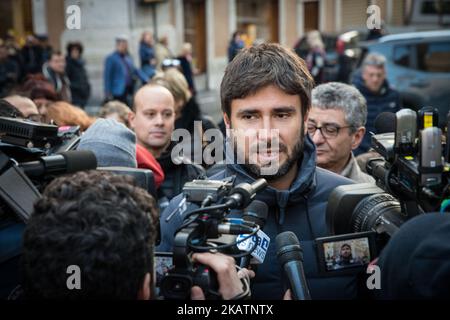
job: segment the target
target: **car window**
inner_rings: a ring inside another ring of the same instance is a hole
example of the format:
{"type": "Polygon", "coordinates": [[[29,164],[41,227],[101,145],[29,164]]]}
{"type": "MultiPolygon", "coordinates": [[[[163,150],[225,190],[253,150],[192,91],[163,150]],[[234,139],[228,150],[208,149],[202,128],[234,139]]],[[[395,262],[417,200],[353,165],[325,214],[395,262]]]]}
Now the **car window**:
{"type": "Polygon", "coordinates": [[[417,45],[418,69],[422,71],[429,72],[450,72],[450,41],[446,42],[422,43],[417,45]]]}
{"type": "Polygon", "coordinates": [[[407,67],[411,67],[411,55],[412,57],[411,47],[408,45],[399,45],[394,48],[394,63],[401,66],[407,67]]]}

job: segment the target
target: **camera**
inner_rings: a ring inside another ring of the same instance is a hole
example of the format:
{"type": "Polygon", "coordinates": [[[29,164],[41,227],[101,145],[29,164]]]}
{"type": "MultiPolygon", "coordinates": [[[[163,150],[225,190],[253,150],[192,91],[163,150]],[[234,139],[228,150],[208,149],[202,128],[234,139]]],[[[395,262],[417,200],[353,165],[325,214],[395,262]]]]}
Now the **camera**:
{"type": "MultiPolygon", "coordinates": [[[[201,287],[207,299],[220,299],[216,275],[213,270],[206,266],[192,262],[191,257],[194,252],[221,252],[239,258],[246,256],[256,248],[256,243],[249,251],[239,249],[238,244],[256,235],[259,230],[258,224],[249,220],[226,217],[232,209],[241,210],[248,206],[253,200],[257,192],[268,186],[266,180],[260,179],[251,184],[243,183],[233,186],[234,176],[223,180],[195,180],[184,185],[183,190],[185,201],[198,207],[185,213],[183,222],[175,234],[173,254],[173,266],[166,272],[161,281],[160,286],[161,295],[166,299],[189,299],[191,287],[195,285],[201,287]],[[242,237],[234,237],[230,243],[219,243],[213,241],[223,235],[246,235],[242,237]]],[[[169,214],[167,220],[172,219],[169,214]]]]}
{"type": "Polygon", "coordinates": [[[443,142],[441,129],[435,126],[438,122],[436,110],[430,107],[420,109],[418,113],[409,109],[403,109],[396,113],[395,120],[395,132],[372,136],[372,146],[382,157],[370,159],[367,164],[367,172],[376,179],[376,185],[368,184],[358,184],[339,186],[330,194],[326,214],[328,229],[335,235],[365,232],[374,232],[377,236],[377,246],[383,247],[404,222],[417,215],[437,211],[447,211],[447,198],[449,198],[449,165],[443,155],[443,151],[449,149],[449,142],[446,146],[443,142]]]}
{"type": "Polygon", "coordinates": [[[26,224],[33,211],[34,204],[41,196],[40,192],[56,175],[82,170],[95,169],[97,165],[95,155],[87,151],[73,151],[78,144],[80,132],[78,127],[65,127],[59,128],[54,125],[43,124],[23,119],[0,117],[0,240],[0,298],[6,298],[14,294],[15,289],[20,282],[19,271],[19,261],[22,250],[22,234],[26,224]]]}

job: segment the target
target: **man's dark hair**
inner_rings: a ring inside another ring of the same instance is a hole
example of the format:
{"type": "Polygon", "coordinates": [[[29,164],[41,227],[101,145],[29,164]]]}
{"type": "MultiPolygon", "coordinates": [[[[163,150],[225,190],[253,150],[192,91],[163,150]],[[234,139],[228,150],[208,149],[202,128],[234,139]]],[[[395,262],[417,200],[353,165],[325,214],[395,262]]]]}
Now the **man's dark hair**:
{"type": "Polygon", "coordinates": [[[83,52],[83,45],[79,42],[69,42],[67,45],[66,49],[67,51],[67,55],[71,56],[70,55],[72,51],[72,50],[76,49],[80,52],[80,56],[83,52]]]}
{"type": "Polygon", "coordinates": [[[234,59],[227,66],[221,85],[221,99],[222,111],[231,117],[231,104],[232,100],[245,98],[270,85],[274,85],[286,93],[294,95],[299,95],[302,106],[302,115],[304,116],[310,108],[310,97],[311,91],[314,85],[314,81],[310,74],[304,61],[296,55],[293,51],[276,44],[261,44],[240,51],[234,59]]]}
{"type": "Polygon", "coordinates": [[[5,117],[20,118],[24,118],[24,116],[20,110],[16,108],[16,107],[6,100],[4,99],[0,99],[0,116],[5,117]]]}
{"type": "Polygon", "coordinates": [[[25,277],[24,279],[25,298],[66,299],[95,299],[99,298],[126,299],[136,299],[143,284],[146,273],[152,274],[153,248],[155,236],[155,225],[158,215],[154,199],[145,191],[135,185],[132,178],[99,171],[87,171],[55,179],[46,188],[41,199],[36,202],[34,212],[29,221],[24,236],[24,245],[23,260],[25,277]],[[66,282],[69,276],[66,269],[71,265],[79,266],[81,273],[81,289],[68,290],[66,282]]]}

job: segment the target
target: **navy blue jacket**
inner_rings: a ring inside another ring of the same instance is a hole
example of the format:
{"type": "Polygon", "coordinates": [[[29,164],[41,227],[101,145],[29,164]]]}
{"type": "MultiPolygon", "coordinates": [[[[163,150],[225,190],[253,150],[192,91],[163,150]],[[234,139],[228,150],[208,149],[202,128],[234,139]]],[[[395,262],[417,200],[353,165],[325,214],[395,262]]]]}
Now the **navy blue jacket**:
{"type": "Polygon", "coordinates": [[[131,56],[127,54],[124,58],[125,61],[128,66],[128,70],[127,72],[127,68],[123,62],[120,54],[116,51],[107,57],[105,61],[104,78],[104,89],[106,98],[111,95],[115,97],[122,96],[125,92],[127,85],[132,85],[133,78],[136,74],[136,69],[132,60],[131,56]],[[131,83],[127,83],[127,73],[128,71],[131,78],[131,83]]]}
{"type": "MultiPolygon", "coordinates": [[[[315,146],[307,135],[298,175],[289,190],[278,190],[268,187],[257,194],[256,199],[264,201],[269,206],[269,215],[263,230],[271,239],[264,263],[258,266],[256,276],[252,281],[252,295],[254,299],[282,299],[284,293],[287,288],[287,281],[281,266],[277,260],[276,253],[275,237],[280,233],[286,231],[293,231],[300,241],[304,252],[304,268],[312,299],[351,299],[356,297],[357,292],[357,281],[355,276],[323,277],[319,276],[316,250],[314,244],[314,239],[329,235],[326,224],[326,207],[329,194],[336,186],[353,183],[352,181],[326,170],[316,167],[316,157],[315,146]]],[[[183,214],[189,210],[181,210],[175,213],[170,221],[166,223],[165,218],[178,207],[182,198],[181,194],[171,201],[170,206],[161,214],[161,243],[157,251],[171,251],[176,228],[182,224],[183,214]]],[[[223,170],[210,178],[217,180],[236,174],[236,184],[243,182],[253,183],[254,179],[245,172],[241,165],[230,164],[223,170]]],[[[192,205],[186,208],[191,209],[192,205]]]]}
{"type": "Polygon", "coordinates": [[[361,144],[354,154],[357,155],[361,153],[366,152],[371,148],[371,132],[377,133],[374,124],[376,117],[383,112],[391,112],[395,113],[401,109],[401,103],[400,94],[395,90],[390,87],[388,81],[385,80],[378,94],[369,90],[365,85],[360,72],[357,72],[353,79],[353,84],[361,93],[366,98],[368,113],[366,126],[366,133],[362,143],[361,144]]]}

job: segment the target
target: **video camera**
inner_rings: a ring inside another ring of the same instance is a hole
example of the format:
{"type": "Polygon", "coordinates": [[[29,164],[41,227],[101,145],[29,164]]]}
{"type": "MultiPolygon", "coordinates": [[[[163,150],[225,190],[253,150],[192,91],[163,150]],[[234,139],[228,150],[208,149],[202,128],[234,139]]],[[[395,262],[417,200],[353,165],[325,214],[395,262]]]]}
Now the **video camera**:
{"type": "Polygon", "coordinates": [[[33,211],[33,204],[40,196],[40,189],[48,181],[57,175],[82,170],[95,169],[97,165],[96,157],[92,152],[84,151],[72,151],[77,144],[80,132],[78,127],[64,127],[60,129],[56,126],[27,120],[14,118],[0,117],[0,197],[3,205],[7,205],[19,218],[22,222],[26,222],[33,211]]]}
{"type": "MultiPolygon", "coordinates": [[[[223,180],[195,180],[185,184],[183,190],[185,201],[196,205],[197,209],[191,210],[184,215],[184,221],[175,234],[173,254],[173,266],[162,278],[160,288],[162,296],[166,299],[189,299],[191,287],[196,285],[201,287],[207,299],[220,299],[216,276],[212,270],[203,265],[193,263],[191,259],[192,252],[221,252],[239,258],[249,255],[257,246],[256,241],[250,250],[243,250],[238,248],[238,244],[256,235],[261,227],[251,219],[226,218],[232,209],[242,210],[251,203],[257,192],[266,187],[267,183],[265,179],[256,180],[253,184],[243,183],[233,186],[234,177],[223,180]],[[248,235],[236,237],[230,243],[222,244],[214,243],[211,239],[219,239],[222,235],[248,235]]],[[[167,220],[171,219],[170,215],[167,220]]]]}
{"type": "Polygon", "coordinates": [[[409,109],[403,109],[396,113],[395,120],[395,132],[376,135],[372,136],[372,146],[382,157],[370,159],[367,164],[367,172],[376,179],[376,185],[368,184],[356,184],[337,187],[330,195],[327,208],[327,223],[330,230],[333,234],[346,234],[372,231],[377,235],[378,245],[383,246],[405,221],[420,214],[439,211],[448,211],[450,202],[449,187],[449,139],[446,146],[443,142],[441,129],[437,127],[438,123],[438,111],[430,107],[424,107],[418,113],[409,109]],[[446,157],[443,157],[444,149],[446,157]]]}

